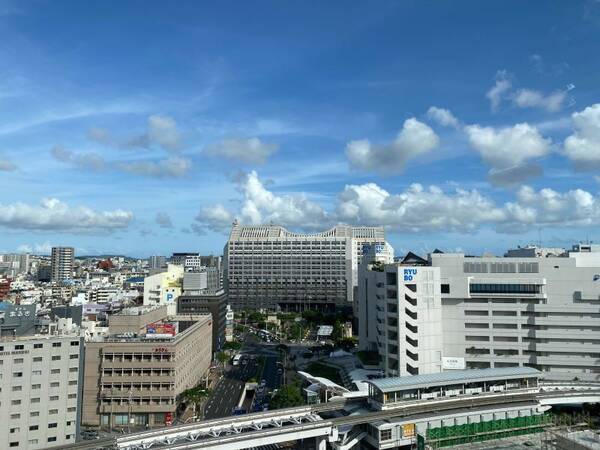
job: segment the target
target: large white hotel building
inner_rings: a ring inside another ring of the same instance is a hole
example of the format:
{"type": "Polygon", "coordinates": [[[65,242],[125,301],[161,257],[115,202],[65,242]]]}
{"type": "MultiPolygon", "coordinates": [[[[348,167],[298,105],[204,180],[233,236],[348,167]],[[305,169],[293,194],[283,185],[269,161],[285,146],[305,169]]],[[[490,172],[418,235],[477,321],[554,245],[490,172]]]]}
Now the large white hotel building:
{"type": "Polygon", "coordinates": [[[431,373],[454,369],[529,366],[541,370],[547,379],[580,380],[600,380],[600,245],[575,245],[572,250],[559,256],[534,247],[508,252],[506,257],[470,257],[463,254],[434,252],[427,259],[407,258],[402,263],[394,263],[381,255],[370,255],[361,266],[358,287],[359,340],[362,349],[378,350],[386,374],[392,376],[431,373]]]}
{"type": "Polygon", "coordinates": [[[229,302],[234,309],[281,308],[285,310],[295,310],[312,309],[331,310],[338,306],[351,306],[356,285],[358,264],[362,258],[364,246],[375,245],[393,259],[393,249],[385,241],[384,227],[355,227],[340,225],[323,232],[311,234],[294,233],[276,225],[244,226],[235,222],[225,248],[225,272],[224,276],[229,302]]]}

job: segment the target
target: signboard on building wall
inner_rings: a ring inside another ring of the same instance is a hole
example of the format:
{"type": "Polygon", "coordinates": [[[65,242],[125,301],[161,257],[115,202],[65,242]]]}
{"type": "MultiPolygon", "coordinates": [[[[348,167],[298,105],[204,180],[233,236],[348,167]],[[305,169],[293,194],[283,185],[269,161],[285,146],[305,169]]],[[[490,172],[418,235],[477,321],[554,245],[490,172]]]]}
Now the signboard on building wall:
{"type": "Polygon", "coordinates": [[[402,432],[402,438],[413,438],[415,435],[415,424],[413,423],[408,423],[410,424],[405,424],[401,426],[402,432]]]}
{"type": "Polygon", "coordinates": [[[146,325],[146,337],[155,338],[162,338],[166,337],[169,338],[175,336],[176,332],[175,324],[171,323],[154,323],[146,325]]]}
{"type": "Polygon", "coordinates": [[[457,357],[442,357],[442,370],[464,370],[466,367],[465,358],[457,357]]]}

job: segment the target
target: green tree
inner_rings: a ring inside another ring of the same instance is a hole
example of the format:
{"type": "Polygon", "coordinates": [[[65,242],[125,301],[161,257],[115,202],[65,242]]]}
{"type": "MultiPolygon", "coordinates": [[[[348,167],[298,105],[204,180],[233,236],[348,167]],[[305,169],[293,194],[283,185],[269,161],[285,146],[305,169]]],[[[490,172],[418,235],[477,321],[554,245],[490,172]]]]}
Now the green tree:
{"type": "Polygon", "coordinates": [[[223,352],[219,352],[216,356],[217,361],[223,364],[224,364],[229,360],[229,356],[227,353],[223,352]]]}
{"type": "Polygon", "coordinates": [[[271,400],[270,405],[270,409],[276,409],[292,407],[299,406],[304,404],[304,400],[301,393],[300,387],[292,384],[288,384],[281,387],[274,395],[271,400]]]}
{"type": "Polygon", "coordinates": [[[223,346],[223,350],[239,350],[242,346],[241,342],[233,341],[231,342],[226,342],[223,346]]]}
{"type": "Polygon", "coordinates": [[[181,399],[188,404],[193,405],[194,411],[197,414],[200,410],[200,406],[203,400],[208,396],[210,391],[203,389],[199,386],[194,387],[186,390],[181,393],[181,399]]]}

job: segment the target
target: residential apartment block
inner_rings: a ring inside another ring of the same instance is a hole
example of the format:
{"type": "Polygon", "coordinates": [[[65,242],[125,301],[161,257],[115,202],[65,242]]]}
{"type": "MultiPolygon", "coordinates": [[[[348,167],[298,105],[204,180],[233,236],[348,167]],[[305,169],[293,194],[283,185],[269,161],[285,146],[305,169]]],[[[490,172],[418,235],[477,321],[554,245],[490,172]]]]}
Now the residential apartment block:
{"type": "Polygon", "coordinates": [[[53,282],[59,282],[73,277],[74,263],[74,247],[52,247],[51,256],[51,277],[53,282]]]}
{"type": "Polygon", "coordinates": [[[429,373],[452,369],[530,366],[544,372],[547,379],[561,379],[600,380],[600,309],[600,245],[577,245],[561,256],[554,256],[555,252],[529,251],[530,256],[508,257],[471,257],[460,254],[433,253],[416,265],[406,262],[391,264],[363,264],[359,286],[359,315],[364,326],[360,326],[360,346],[365,349],[378,350],[387,375],[410,373],[429,373]]]}
{"type": "Polygon", "coordinates": [[[225,281],[230,303],[234,309],[281,308],[285,310],[299,310],[312,308],[331,311],[337,306],[347,306],[352,304],[358,264],[362,257],[364,245],[380,245],[393,255],[393,250],[385,241],[385,234],[382,227],[355,227],[340,225],[321,233],[309,234],[293,233],[279,226],[272,225],[254,226],[241,226],[236,221],[233,225],[229,240],[225,248],[225,281]]]}

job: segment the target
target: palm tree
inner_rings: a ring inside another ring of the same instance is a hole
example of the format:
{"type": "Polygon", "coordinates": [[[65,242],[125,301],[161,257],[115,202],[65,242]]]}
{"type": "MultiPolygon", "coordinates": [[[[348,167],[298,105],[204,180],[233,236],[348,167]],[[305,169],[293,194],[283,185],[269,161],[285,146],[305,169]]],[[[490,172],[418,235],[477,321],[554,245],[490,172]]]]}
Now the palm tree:
{"type": "Polygon", "coordinates": [[[191,403],[193,406],[194,416],[197,416],[198,411],[200,411],[200,406],[202,402],[209,394],[209,390],[201,388],[200,386],[196,386],[196,387],[188,389],[181,393],[181,398],[187,403],[191,403]]]}

